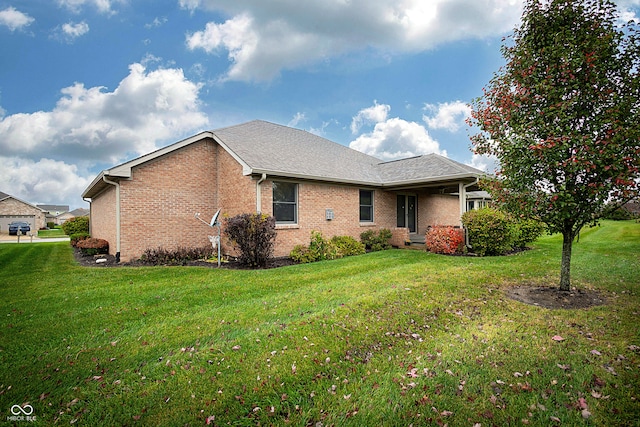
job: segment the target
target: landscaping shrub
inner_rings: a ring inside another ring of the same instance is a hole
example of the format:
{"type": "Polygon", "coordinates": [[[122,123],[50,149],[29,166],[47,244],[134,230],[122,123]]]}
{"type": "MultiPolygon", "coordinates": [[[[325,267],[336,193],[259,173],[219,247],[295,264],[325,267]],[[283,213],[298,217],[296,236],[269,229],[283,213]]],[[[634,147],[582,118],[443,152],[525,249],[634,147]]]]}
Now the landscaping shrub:
{"type": "Polygon", "coordinates": [[[76,241],[76,247],[79,248],[83,255],[88,256],[92,256],[98,254],[108,254],[109,245],[108,241],[103,239],[93,238],[87,238],[76,241]]]}
{"type": "Polygon", "coordinates": [[[82,232],[80,233],[76,233],[69,236],[70,238],[70,243],[72,247],[77,247],[78,242],[89,238],[90,234],[86,232],[82,232]]]}
{"type": "Polygon", "coordinates": [[[377,232],[373,230],[369,230],[360,234],[361,241],[369,251],[377,251],[389,249],[392,247],[389,241],[392,237],[392,233],[389,229],[383,228],[377,232]]]}
{"type": "Polygon", "coordinates": [[[317,261],[314,255],[309,251],[309,247],[304,245],[296,245],[292,250],[289,255],[292,260],[298,263],[309,263],[317,261]]]}
{"type": "Polygon", "coordinates": [[[295,261],[299,263],[307,263],[325,260],[330,260],[348,256],[363,254],[366,252],[364,244],[349,236],[335,236],[328,240],[320,232],[312,231],[309,246],[297,245],[290,253],[290,257],[295,261]]]}
{"type": "Polygon", "coordinates": [[[482,256],[487,255],[501,255],[512,249],[516,236],[516,231],[511,218],[505,213],[496,209],[487,207],[478,210],[474,210],[465,212],[462,217],[462,222],[468,233],[472,253],[482,256]]]}
{"type": "Polygon", "coordinates": [[[66,235],[71,236],[75,234],[84,233],[89,233],[89,217],[76,217],[69,220],[64,223],[61,227],[66,235]]]}
{"type": "Polygon", "coordinates": [[[634,219],[634,215],[629,211],[623,207],[620,207],[608,213],[605,217],[605,219],[616,220],[625,220],[634,219]]]}
{"type": "Polygon", "coordinates": [[[50,229],[54,229],[55,227],[55,223],[53,222],[47,222],[47,228],[50,229]]]}
{"type": "Polygon", "coordinates": [[[336,245],[330,240],[325,239],[321,232],[313,231],[311,232],[310,246],[298,245],[291,251],[290,256],[294,261],[301,263],[306,263],[339,258],[339,254],[336,245]]]}
{"type": "Polygon", "coordinates": [[[464,248],[464,230],[460,228],[456,228],[451,226],[434,226],[429,229],[426,234],[426,249],[430,252],[440,254],[449,254],[462,253],[464,248]]]}
{"type": "Polygon", "coordinates": [[[514,220],[515,235],[513,244],[513,248],[525,248],[526,246],[534,241],[544,233],[546,229],[545,225],[539,221],[528,219],[518,219],[520,218],[514,220]]]}
{"type": "Polygon", "coordinates": [[[206,247],[194,248],[179,247],[173,250],[169,250],[162,248],[146,249],[140,259],[140,262],[144,264],[156,266],[179,265],[186,265],[189,261],[204,260],[211,258],[213,255],[213,247],[208,245],[206,247]]]}
{"type": "Polygon", "coordinates": [[[364,244],[358,241],[350,236],[335,236],[331,238],[331,242],[336,248],[340,257],[352,256],[366,253],[366,249],[364,244]]]}
{"type": "Polygon", "coordinates": [[[274,217],[260,214],[250,214],[246,213],[225,219],[225,233],[236,247],[239,252],[238,261],[242,264],[251,267],[264,267],[272,256],[276,234],[274,217]]]}

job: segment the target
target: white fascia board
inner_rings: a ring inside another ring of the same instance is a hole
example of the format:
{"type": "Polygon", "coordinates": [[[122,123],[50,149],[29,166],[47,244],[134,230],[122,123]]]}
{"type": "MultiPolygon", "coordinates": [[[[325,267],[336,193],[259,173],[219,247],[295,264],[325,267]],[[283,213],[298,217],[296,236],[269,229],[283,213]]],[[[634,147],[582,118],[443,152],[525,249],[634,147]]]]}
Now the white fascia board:
{"type": "Polygon", "coordinates": [[[374,182],[355,180],[333,178],[324,176],[319,176],[293,173],[274,170],[253,169],[252,174],[260,175],[265,174],[270,178],[275,178],[273,177],[288,179],[295,179],[309,181],[313,181],[328,182],[340,184],[353,185],[376,187],[380,187],[382,185],[378,182],[374,182]]]}
{"type": "Polygon", "coordinates": [[[482,175],[470,173],[463,173],[461,174],[457,174],[442,176],[433,177],[428,179],[419,179],[402,181],[388,182],[383,183],[382,188],[391,187],[411,185],[437,185],[441,183],[464,180],[465,179],[470,179],[475,180],[482,175]]]}

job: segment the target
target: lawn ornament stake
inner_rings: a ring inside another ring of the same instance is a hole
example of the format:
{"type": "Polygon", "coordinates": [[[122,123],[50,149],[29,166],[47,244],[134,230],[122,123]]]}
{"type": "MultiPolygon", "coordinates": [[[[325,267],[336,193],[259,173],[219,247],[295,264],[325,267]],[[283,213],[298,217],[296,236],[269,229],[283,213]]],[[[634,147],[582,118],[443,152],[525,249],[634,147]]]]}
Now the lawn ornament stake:
{"type": "Polygon", "coordinates": [[[219,209],[214,215],[209,223],[208,223],[200,218],[200,213],[195,213],[195,217],[202,222],[212,228],[217,228],[218,233],[217,236],[208,236],[214,250],[218,249],[217,250],[218,266],[219,268],[221,264],[221,247],[220,243],[221,235],[221,224],[219,220],[218,220],[221,209],[219,209]]]}

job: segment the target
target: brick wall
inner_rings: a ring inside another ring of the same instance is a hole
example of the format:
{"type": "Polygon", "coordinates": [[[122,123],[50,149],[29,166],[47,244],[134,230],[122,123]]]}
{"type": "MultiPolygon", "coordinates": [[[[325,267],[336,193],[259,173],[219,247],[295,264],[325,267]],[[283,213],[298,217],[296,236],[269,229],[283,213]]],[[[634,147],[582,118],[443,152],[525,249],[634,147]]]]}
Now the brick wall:
{"type": "MultiPolygon", "coordinates": [[[[287,256],[293,247],[299,244],[308,245],[312,231],[319,231],[327,238],[337,235],[349,235],[358,240],[361,233],[371,228],[392,228],[395,224],[395,218],[390,223],[391,213],[395,208],[395,199],[379,189],[374,191],[374,223],[359,223],[359,187],[332,184],[309,182],[298,182],[298,224],[292,225],[278,225],[276,243],[274,251],[274,256],[287,256]],[[332,209],[335,217],[331,220],[326,220],[326,209],[332,209]],[[389,203],[393,199],[393,208],[389,203]]],[[[262,183],[262,212],[269,215],[273,215],[272,179],[268,179],[262,183]]]]}
{"type": "Polygon", "coordinates": [[[418,201],[419,229],[419,233],[425,234],[429,226],[440,225],[460,226],[460,208],[458,196],[456,195],[425,194],[419,196],[418,201]]]}
{"type": "Polygon", "coordinates": [[[132,180],[121,180],[121,260],[126,261],[140,257],[145,250],[161,247],[170,250],[180,247],[200,247],[210,245],[207,236],[212,234],[212,229],[195,218],[195,213],[199,212],[204,220],[208,222],[215,211],[217,196],[216,146],[212,140],[204,140],[192,144],[134,168],[132,172],[132,180]]]}
{"type": "MultiPolygon", "coordinates": [[[[197,211],[207,223],[217,209],[222,209],[222,219],[239,214],[256,212],[256,185],[260,177],[242,176],[242,166],[228,153],[213,141],[205,139],[133,168],[131,180],[120,180],[121,196],[121,260],[125,262],[140,257],[145,249],[209,246],[208,236],[217,232],[194,217],[197,211]]],[[[306,181],[298,181],[298,225],[278,225],[274,256],[287,256],[294,246],[300,244],[308,245],[312,231],[320,231],[328,238],[337,235],[348,235],[358,239],[361,233],[369,229],[396,229],[396,193],[374,189],[374,223],[359,223],[359,187],[306,181]],[[325,209],[333,209],[334,219],[326,220],[325,209]]],[[[459,204],[456,196],[436,195],[418,194],[418,226],[421,233],[432,225],[459,225],[459,204]]],[[[93,236],[109,240],[112,255],[116,250],[115,201],[115,187],[110,187],[91,201],[91,232],[93,236]]],[[[261,185],[261,213],[273,215],[272,177],[267,178],[261,185]]],[[[231,246],[223,243],[223,253],[231,253],[231,246]]]]}
{"type": "Polygon", "coordinates": [[[92,237],[100,238],[109,241],[109,253],[114,256],[117,250],[116,233],[116,186],[110,185],[107,189],[101,192],[98,196],[93,198],[90,207],[90,233],[92,237]]]}

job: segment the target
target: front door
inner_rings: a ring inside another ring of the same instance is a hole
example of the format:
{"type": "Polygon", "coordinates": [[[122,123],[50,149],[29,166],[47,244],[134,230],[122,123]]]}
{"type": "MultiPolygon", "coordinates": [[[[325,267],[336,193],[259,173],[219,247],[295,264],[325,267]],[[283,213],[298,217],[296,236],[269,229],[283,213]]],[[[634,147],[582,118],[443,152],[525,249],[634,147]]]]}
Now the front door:
{"type": "Polygon", "coordinates": [[[416,233],[416,195],[397,195],[397,227],[404,227],[408,228],[410,233],[416,233]]]}

